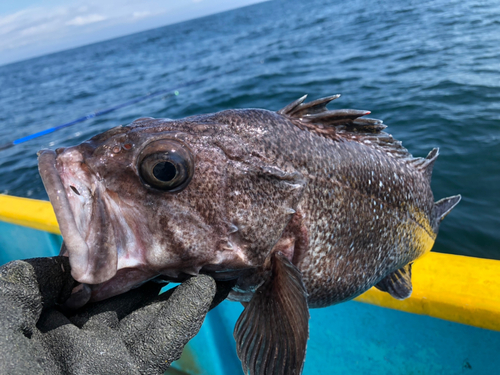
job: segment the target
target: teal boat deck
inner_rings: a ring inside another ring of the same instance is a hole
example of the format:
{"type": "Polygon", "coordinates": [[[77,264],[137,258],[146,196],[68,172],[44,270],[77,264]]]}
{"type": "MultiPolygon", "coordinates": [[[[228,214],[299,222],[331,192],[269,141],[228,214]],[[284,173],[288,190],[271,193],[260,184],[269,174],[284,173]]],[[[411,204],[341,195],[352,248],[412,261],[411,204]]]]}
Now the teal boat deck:
{"type": "MultiPolygon", "coordinates": [[[[336,306],[311,310],[310,331],[304,375],[359,374],[381,375],[385,374],[424,375],[435,374],[459,375],[468,374],[498,374],[500,363],[500,332],[492,331],[419,315],[407,313],[353,301],[336,306]]],[[[211,372],[200,371],[199,374],[243,374],[236,354],[232,331],[237,318],[242,309],[238,304],[227,301],[210,313],[199,335],[192,340],[191,344],[194,351],[199,350],[200,368],[211,372]]]]}
{"type": "MultiPolygon", "coordinates": [[[[304,375],[335,374],[403,374],[407,375],[426,374],[473,375],[498,373],[500,366],[500,332],[470,326],[421,315],[412,314],[352,301],[328,308],[311,310],[310,333],[304,375]]],[[[239,303],[226,301],[209,313],[200,333],[188,344],[181,359],[173,364],[173,368],[188,374],[219,375],[243,374],[237,357],[232,331],[242,307],[239,303]]],[[[0,221],[0,264],[16,259],[57,255],[62,241],[61,236],[0,221]]],[[[171,369],[168,373],[180,373],[171,369]]]]}

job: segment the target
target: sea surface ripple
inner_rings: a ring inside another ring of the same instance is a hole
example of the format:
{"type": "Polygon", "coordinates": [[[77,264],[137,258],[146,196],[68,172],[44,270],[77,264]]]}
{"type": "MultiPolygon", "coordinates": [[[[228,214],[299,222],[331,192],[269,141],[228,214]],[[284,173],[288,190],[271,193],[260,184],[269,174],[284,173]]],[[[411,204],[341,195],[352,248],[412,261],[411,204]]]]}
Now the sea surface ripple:
{"type": "Polygon", "coordinates": [[[353,1],[345,2],[288,0],[267,2],[240,9],[49,55],[0,67],[0,144],[34,133],[157,90],[180,87],[186,82],[203,79],[200,83],[178,90],[178,94],[148,100],[0,152],[0,193],[36,198],[47,199],[37,169],[36,151],[42,148],[73,145],[109,128],[146,116],[176,118],[226,109],[255,107],[277,110],[306,93],[313,99],[337,93],[344,94],[330,107],[372,110],[372,117],[383,119],[389,131],[416,156],[424,156],[434,147],[440,147],[440,156],[435,166],[432,184],[436,199],[460,193],[464,199],[444,221],[434,251],[500,259],[500,2],[473,0],[389,1],[353,1]]]}

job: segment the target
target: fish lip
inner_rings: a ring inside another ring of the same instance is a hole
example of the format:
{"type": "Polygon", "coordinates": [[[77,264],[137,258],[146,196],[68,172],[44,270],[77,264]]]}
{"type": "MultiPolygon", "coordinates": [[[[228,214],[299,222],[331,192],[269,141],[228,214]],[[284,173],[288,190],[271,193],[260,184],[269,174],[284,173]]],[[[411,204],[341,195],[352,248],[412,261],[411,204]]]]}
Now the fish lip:
{"type": "Polygon", "coordinates": [[[59,227],[69,254],[72,275],[75,280],[84,283],[94,284],[96,280],[92,276],[88,274],[87,270],[89,263],[89,249],[84,239],[78,229],[75,220],[66,191],[56,166],[56,151],[45,149],[38,152],[38,161],[39,170],[43,183],[53,207],[59,227]]]}

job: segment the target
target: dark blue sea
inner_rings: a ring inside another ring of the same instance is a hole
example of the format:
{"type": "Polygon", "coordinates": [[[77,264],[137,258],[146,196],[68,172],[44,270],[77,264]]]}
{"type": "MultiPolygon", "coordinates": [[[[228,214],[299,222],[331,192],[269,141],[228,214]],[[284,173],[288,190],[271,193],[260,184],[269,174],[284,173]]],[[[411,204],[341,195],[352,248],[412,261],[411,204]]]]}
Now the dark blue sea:
{"type": "Polygon", "coordinates": [[[500,259],[500,4],[497,0],[373,1],[354,0],[347,2],[288,0],[268,2],[148,31],[0,67],[0,145],[158,90],[170,90],[165,94],[58,131],[0,152],[0,193],[47,200],[37,169],[36,150],[76,144],[104,130],[145,116],[177,118],[231,108],[256,107],[277,110],[306,93],[312,99],[338,93],[344,95],[330,107],[372,110],[371,117],[383,119],[389,131],[416,156],[424,156],[434,147],[439,147],[441,155],[435,165],[432,184],[436,199],[460,193],[464,199],[444,221],[434,251],[500,259]]]}

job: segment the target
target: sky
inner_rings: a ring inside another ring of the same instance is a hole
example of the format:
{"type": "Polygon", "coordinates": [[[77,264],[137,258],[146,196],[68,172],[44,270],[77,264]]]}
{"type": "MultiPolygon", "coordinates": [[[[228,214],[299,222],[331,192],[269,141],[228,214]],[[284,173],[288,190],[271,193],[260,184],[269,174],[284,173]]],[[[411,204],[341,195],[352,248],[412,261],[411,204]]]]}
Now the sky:
{"type": "Polygon", "coordinates": [[[144,0],[140,1],[122,0],[1,0],[0,5],[0,65],[22,60],[134,33],[216,13],[260,2],[265,0],[144,0]]]}

